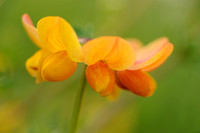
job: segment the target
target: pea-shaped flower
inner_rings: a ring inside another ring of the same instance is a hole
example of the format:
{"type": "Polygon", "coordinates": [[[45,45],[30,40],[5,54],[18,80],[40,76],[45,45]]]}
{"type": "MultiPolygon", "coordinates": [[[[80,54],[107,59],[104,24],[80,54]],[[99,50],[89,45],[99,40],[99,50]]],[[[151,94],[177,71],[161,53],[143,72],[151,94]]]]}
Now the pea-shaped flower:
{"type": "Polygon", "coordinates": [[[75,32],[69,23],[60,17],[47,17],[40,19],[37,24],[37,28],[35,28],[31,20],[26,13],[22,17],[23,24],[32,41],[41,49],[26,61],[26,67],[29,73],[34,77],[36,77],[36,82],[49,81],[61,81],[66,79],[72,75],[75,71],[77,66],[77,62],[84,62],[87,66],[87,68],[84,67],[84,74],[83,79],[80,85],[75,102],[71,121],[70,132],[75,133],[85,87],[86,83],[86,79],[92,88],[103,96],[111,96],[111,98],[116,97],[119,88],[128,90],[140,96],[146,97],[152,95],[156,87],[156,82],[147,72],[151,71],[155,69],[165,62],[165,61],[173,51],[173,45],[169,42],[167,38],[161,38],[153,42],[146,46],[142,46],[140,42],[136,40],[132,40],[128,41],[116,36],[105,36],[94,39],[81,38],[79,40],[75,32]],[[81,47],[79,41],[86,44],[81,47]]]}
{"type": "Polygon", "coordinates": [[[40,50],[36,52],[33,56],[28,59],[26,63],[26,67],[29,73],[34,77],[36,77],[36,82],[49,81],[61,81],[66,79],[72,75],[75,71],[77,66],[77,62],[82,62],[83,58],[83,56],[80,43],[79,42],[78,38],[75,32],[69,23],[63,19],[59,17],[47,17],[40,19],[38,23],[37,24],[37,28],[35,28],[31,20],[27,14],[24,14],[22,17],[23,26],[32,40],[40,49],[40,50]]]}
{"type": "Polygon", "coordinates": [[[167,38],[161,38],[157,40],[146,46],[142,47],[135,41],[131,41],[129,42],[119,37],[105,36],[107,37],[101,37],[90,41],[86,43],[83,47],[84,61],[88,66],[86,70],[86,77],[88,82],[93,89],[98,92],[103,96],[113,95],[118,87],[128,90],[138,95],[146,97],[147,96],[151,96],[156,88],[156,84],[154,79],[148,74],[146,72],[150,71],[156,68],[162,64],[173,51],[173,45],[169,42],[167,38]]]}

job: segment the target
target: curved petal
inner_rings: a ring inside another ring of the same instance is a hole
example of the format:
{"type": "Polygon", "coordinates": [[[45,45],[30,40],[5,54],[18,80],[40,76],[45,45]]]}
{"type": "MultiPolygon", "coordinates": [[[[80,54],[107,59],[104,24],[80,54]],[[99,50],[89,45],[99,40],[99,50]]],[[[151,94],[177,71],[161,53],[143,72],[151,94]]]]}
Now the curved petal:
{"type": "Polygon", "coordinates": [[[91,40],[84,44],[82,48],[84,56],[84,62],[88,65],[92,65],[99,61],[100,60],[104,60],[105,57],[109,54],[113,47],[115,42],[115,38],[113,37],[101,37],[91,40]]]}
{"type": "Polygon", "coordinates": [[[60,51],[55,53],[54,53],[49,56],[49,57],[44,60],[42,68],[42,76],[45,81],[54,81],[54,82],[58,81],[62,81],[70,77],[75,72],[77,65],[77,63],[72,61],[68,56],[66,51],[60,51]]]}
{"type": "Polygon", "coordinates": [[[40,41],[37,30],[34,26],[29,16],[27,15],[29,14],[24,14],[22,17],[22,22],[25,29],[27,33],[31,39],[38,47],[42,48],[43,46],[40,41]]]}
{"type": "Polygon", "coordinates": [[[98,62],[92,65],[89,65],[86,69],[86,73],[85,71],[86,78],[91,87],[97,92],[98,92],[103,96],[107,96],[111,95],[114,88],[115,80],[114,72],[109,68],[107,64],[101,61],[98,62]]]}
{"type": "Polygon", "coordinates": [[[116,37],[115,40],[115,44],[109,54],[104,58],[108,64],[110,68],[114,69],[115,70],[123,70],[128,68],[135,62],[136,58],[135,52],[134,51],[131,47],[129,43],[125,40],[119,37],[116,37]]]}
{"type": "Polygon", "coordinates": [[[26,68],[29,73],[32,77],[37,77],[39,64],[41,56],[41,51],[42,50],[38,51],[31,57],[26,61],[26,68]]]}
{"type": "Polygon", "coordinates": [[[118,71],[117,74],[120,80],[127,89],[138,95],[145,97],[151,96],[153,94],[156,87],[156,83],[154,79],[149,75],[147,73],[143,72],[140,70],[133,71],[129,70],[124,70],[126,71],[118,71]]]}
{"type": "Polygon", "coordinates": [[[67,53],[68,55],[71,59],[72,60],[76,62],[82,62],[83,60],[83,56],[80,43],[79,42],[78,38],[75,32],[69,23],[62,18],[58,17],[47,17],[40,19],[37,25],[38,33],[39,33],[39,37],[42,43],[44,43],[45,47],[49,49],[49,50],[53,52],[57,52],[63,50],[67,50],[67,53]]]}
{"type": "Polygon", "coordinates": [[[134,51],[131,47],[129,43],[125,40],[119,37],[116,37],[106,36],[104,37],[100,37],[93,40],[87,42],[83,47],[84,58],[84,62],[89,65],[95,64],[97,62],[101,60],[106,61],[110,68],[114,69],[115,70],[123,70],[129,68],[135,61],[135,55],[134,51]]]}
{"type": "Polygon", "coordinates": [[[168,39],[166,38],[161,38],[154,41],[148,45],[142,48],[137,51],[136,52],[136,60],[135,64],[130,67],[129,70],[133,70],[142,69],[144,71],[149,71],[153,70],[161,65],[171,54],[173,50],[173,44],[169,43],[168,39]]]}
{"type": "Polygon", "coordinates": [[[26,61],[26,68],[29,73],[32,77],[36,77],[36,82],[39,83],[43,81],[41,74],[41,69],[43,61],[51,54],[50,51],[48,51],[44,49],[37,51],[35,54],[26,61]]]}
{"type": "Polygon", "coordinates": [[[167,46],[164,47],[161,51],[156,54],[154,60],[156,60],[152,63],[148,65],[145,66],[147,67],[143,67],[142,70],[146,72],[149,72],[157,68],[164,63],[171,54],[173,50],[174,47],[173,44],[169,43],[168,42],[167,46]]]}

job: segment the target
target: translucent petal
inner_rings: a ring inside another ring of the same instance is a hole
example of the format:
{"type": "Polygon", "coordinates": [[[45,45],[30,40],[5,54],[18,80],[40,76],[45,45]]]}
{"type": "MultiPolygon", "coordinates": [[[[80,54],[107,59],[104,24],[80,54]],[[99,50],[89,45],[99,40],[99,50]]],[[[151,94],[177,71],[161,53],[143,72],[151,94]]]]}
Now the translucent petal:
{"type": "Polygon", "coordinates": [[[108,100],[113,101],[117,99],[119,97],[121,89],[120,88],[116,83],[114,86],[114,88],[112,92],[110,96],[109,94],[108,98],[107,96],[108,100]]]}
{"type": "Polygon", "coordinates": [[[129,70],[133,70],[142,69],[144,71],[149,71],[153,70],[158,67],[163,63],[164,63],[166,59],[170,56],[173,50],[173,45],[170,43],[169,42],[167,38],[161,38],[154,41],[148,45],[141,48],[136,51],[136,60],[135,64],[130,67],[129,70]]]}
{"type": "Polygon", "coordinates": [[[126,39],[134,50],[137,51],[141,48],[142,48],[143,44],[140,40],[133,38],[129,38],[131,39],[126,39]]]}
{"type": "Polygon", "coordinates": [[[40,41],[37,30],[34,26],[29,16],[27,15],[29,14],[24,14],[22,17],[22,22],[25,29],[27,33],[31,39],[38,47],[43,48],[43,46],[41,42],[40,41]]]}

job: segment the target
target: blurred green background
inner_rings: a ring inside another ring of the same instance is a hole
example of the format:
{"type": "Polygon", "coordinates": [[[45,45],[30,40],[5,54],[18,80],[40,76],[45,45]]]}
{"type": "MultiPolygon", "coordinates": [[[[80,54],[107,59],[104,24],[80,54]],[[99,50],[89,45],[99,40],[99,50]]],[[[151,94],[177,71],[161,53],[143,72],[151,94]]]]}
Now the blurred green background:
{"type": "Polygon", "coordinates": [[[21,17],[23,13],[28,13],[32,19],[35,25],[40,18],[47,16],[59,16],[64,18],[77,29],[79,36],[90,37],[95,37],[107,35],[114,35],[121,36],[125,38],[137,38],[141,40],[146,44],[155,39],[164,36],[168,37],[175,47],[173,54],[170,57],[160,68],[151,73],[158,83],[158,87],[154,95],[148,98],[143,98],[126,91],[122,91],[122,93],[116,101],[111,102],[102,97],[87,85],[79,124],[78,133],[200,133],[200,0],[86,0],[0,0],[0,133],[64,133],[68,130],[74,101],[79,84],[81,64],[73,76],[63,82],[35,84],[35,79],[30,76],[27,72],[24,65],[26,60],[38,49],[31,41],[26,34],[21,23],[21,17]]]}

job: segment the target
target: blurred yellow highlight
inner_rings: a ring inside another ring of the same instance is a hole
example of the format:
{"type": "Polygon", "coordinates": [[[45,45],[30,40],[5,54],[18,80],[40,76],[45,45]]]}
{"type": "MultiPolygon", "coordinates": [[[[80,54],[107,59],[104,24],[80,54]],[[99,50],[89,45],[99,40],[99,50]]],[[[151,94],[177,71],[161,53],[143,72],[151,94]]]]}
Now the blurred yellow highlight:
{"type": "Polygon", "coordinates": [[[15,102],[15,103],[8,102],[10,103],[5,103],[2,105],[0,105],[0,132],[3,133],[11,133],[20,128],[20,126],[24,120],[24,114],[22,109],[21,109],[19,104],[15,102]]]}

